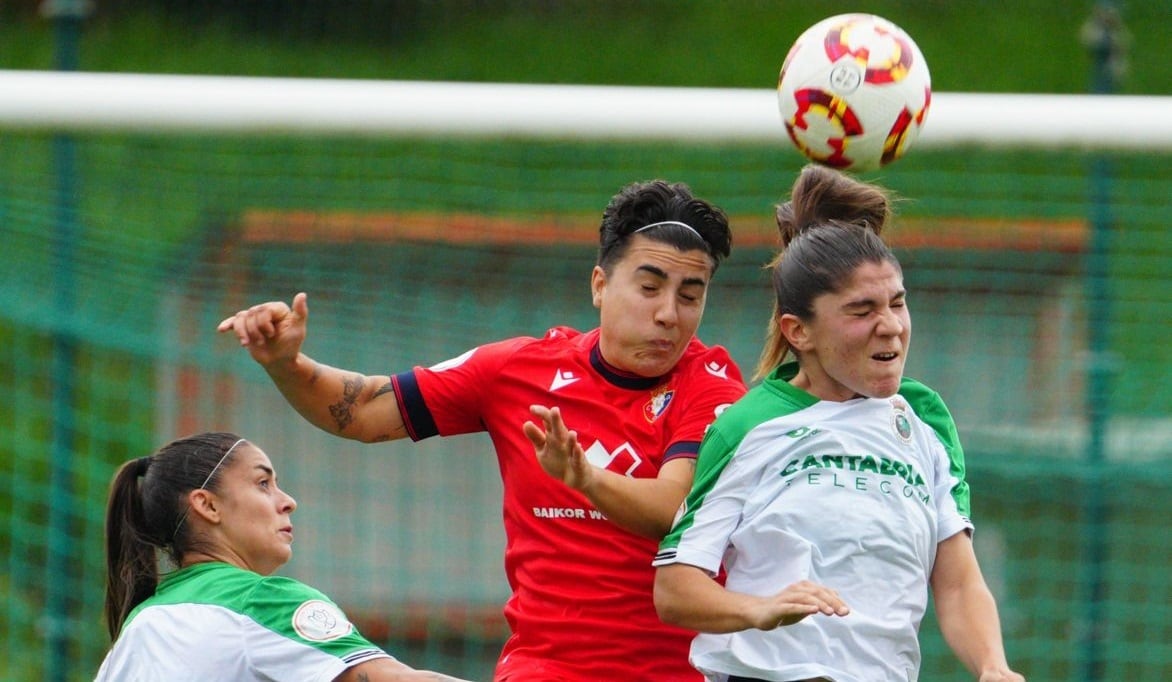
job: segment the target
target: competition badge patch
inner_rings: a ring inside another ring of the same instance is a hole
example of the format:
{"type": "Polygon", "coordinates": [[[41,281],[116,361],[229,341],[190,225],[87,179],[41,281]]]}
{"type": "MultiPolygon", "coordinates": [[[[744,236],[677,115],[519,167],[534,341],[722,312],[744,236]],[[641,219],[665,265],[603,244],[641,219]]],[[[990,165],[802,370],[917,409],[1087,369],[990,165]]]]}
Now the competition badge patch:
{"type": "Polygon", "coordinates": [[[643,409],[644,415],[649,423],[654,423],[662,414],[666,410],[674,395],[674,390],[664,390],[664,391],[652,394],[651,399],[645,404],[643,409]]]}
{"type": "Polygon", "coordinates": [[[310,641],[321,642],[334,640],[347,635],[352,631],[352,625],[338,608],[331,604],[320,600],[310,600],[301,604],[294,613],[292,623],[294,630],[303,638],[310,641]]]}

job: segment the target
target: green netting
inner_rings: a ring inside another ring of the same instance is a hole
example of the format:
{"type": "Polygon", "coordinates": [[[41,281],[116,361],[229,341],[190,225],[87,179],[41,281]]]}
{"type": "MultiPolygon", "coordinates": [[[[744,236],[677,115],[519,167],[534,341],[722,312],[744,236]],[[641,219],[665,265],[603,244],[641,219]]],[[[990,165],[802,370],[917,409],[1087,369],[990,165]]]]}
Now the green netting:
{"type": "MultiPolygon", "coordinates": [[[[499,481],[486,437],[361,446],[318,433],[301,421],[231,339],[214,334],[215,323],[244,304],[309,291],[312,320],[307,352],[330,364],[383,374],[446,359],[480,342],[565,324],[586,328],[597,322],[587,294],[593,250],[570,239],[590,232],[609,197],[627,181],[659,177],[685,181],[734,215],[734,255],[718,272],[701,337],[727,346],[747,373],[755,364],[770,303],[764,274],[772,209],[800,166],[789,150],[735,145],[609,145],[561,142],[85,136],[73,140],[0,132],[0,302],[0,424],[0,595],[0,647],[12,680],[42,679],[64,659],[67,679],[90,678],[107,645],[100,617],[104,491],[117,463],[190,431],[231,428],[259,442],[274,458],[300,504],[297,555],[284,571],[324,588],[407,662],[472,677],[486,678],[501,643],[500,605],[507,594],[501,563],[499,481]],[[423,215],[449,226],[423,238],[355,237],[353,229],[373,216],[381,226],[423,215]],[[284,239],[260,240],[248,228],[259,210],[289,218],[310,212],[319,228],[287,227],[284,239]],[[547,222],[569,243],[501,234],[502,225],[547,222]]],[[[1172,186],[1169,156],[925,149],[872,176],[906,197],[891,237],[903,259],[916,328],[909,373],[938,388],[955,412],[969,455],[979,555],[1001,605],[1010,660],[1033,680],[1082,680],[1096,666],[1103,679],[1160,680],[1172,678],[1172,641],[1166,532],[1172,451],[1172,347],[1165,340],[1172,308],[1167,202],[1172,186]],[[1107,277],[1093,283],[1092,235],[1104,227],[1107,277]],[[1091,348],[1090,328],[1105,331],[1105,349],[1091,348]],[[1098,187],[1111,201],[1104,207],[1092,201],[1098,187]]],[[[924,625],[924,679],[966,679],[929,619],[924,625]]]]}

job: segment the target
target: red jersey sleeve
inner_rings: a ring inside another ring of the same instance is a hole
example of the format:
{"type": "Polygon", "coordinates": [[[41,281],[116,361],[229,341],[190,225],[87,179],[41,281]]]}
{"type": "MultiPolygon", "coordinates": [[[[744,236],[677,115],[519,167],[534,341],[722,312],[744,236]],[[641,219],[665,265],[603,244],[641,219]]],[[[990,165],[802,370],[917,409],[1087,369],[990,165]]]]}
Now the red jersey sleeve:
{"type": "Polygon", "coordinates": [[[682,409],[674,413],[670,429],[671,439],[664,453],[663,462],[680,457],[696,457],[701,441],[708,427],[722,411],[745,394],[747,389],[738,366],[733,362],[726,349],[720,346],[706,347],[696,340],[677,367],[678,377],[677,385],[680,392],[689,397],[682,409]]]}
{"type": "Polygon", "coordinates": [[[495,376],[513,354],[536,339],[526,337],[518,337],[476,347],[456,357],[429,367],[420,366],[392,377],[393,386],[406,427],[411,438],[416,441],[436,435],[449,436],[483,431],[483,401],[492,394],[484,388],[492,385],[495,376]]]}

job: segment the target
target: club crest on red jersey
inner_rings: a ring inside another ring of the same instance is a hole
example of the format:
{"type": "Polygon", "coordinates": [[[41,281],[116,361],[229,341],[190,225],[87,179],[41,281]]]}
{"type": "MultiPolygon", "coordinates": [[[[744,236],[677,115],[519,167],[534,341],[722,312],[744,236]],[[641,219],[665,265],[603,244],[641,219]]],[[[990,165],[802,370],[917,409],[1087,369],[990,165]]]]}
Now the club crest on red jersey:
{"type": "Polygon", "coordinates": [[[665,390],[652,394],[651,399],[645,404],[643,409],[644,415],[649,423],[654,423],[663,413],[667,408],[671,401],[674,395],[674,390],[665,390]]]}

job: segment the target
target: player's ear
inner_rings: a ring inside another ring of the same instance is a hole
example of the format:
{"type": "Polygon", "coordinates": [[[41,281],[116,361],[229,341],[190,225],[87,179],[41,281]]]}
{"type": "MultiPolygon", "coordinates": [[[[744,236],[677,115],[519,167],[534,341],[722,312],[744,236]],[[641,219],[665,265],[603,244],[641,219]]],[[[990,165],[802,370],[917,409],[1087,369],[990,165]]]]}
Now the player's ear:
{"type": "Polygon", "coordinates": [[[793,351],[804,352],[812,348],[813,344],[810,334],[810,328],[798,316],[787,313],[774,318],[779,332],[793,351]]]}
{"type": "Polygon", "coordinates": [[[596,265],[593,269],[591,276],[591,282],[592,302],[594,307],[601,308],[602,294],[605,288],[607,281],[607,277],[605,272],[602,267],[596,265]]]}
{"type": "Polygon", "coordinates": [[[188,495],[188,502],[190,506],[189,516],[193,517],[197,517],[211,524],[218,524],[221,519],[221,515],[218,502],[216,498],[215,494],[205,489],[197,489],[192,491],[188,495]]]}

